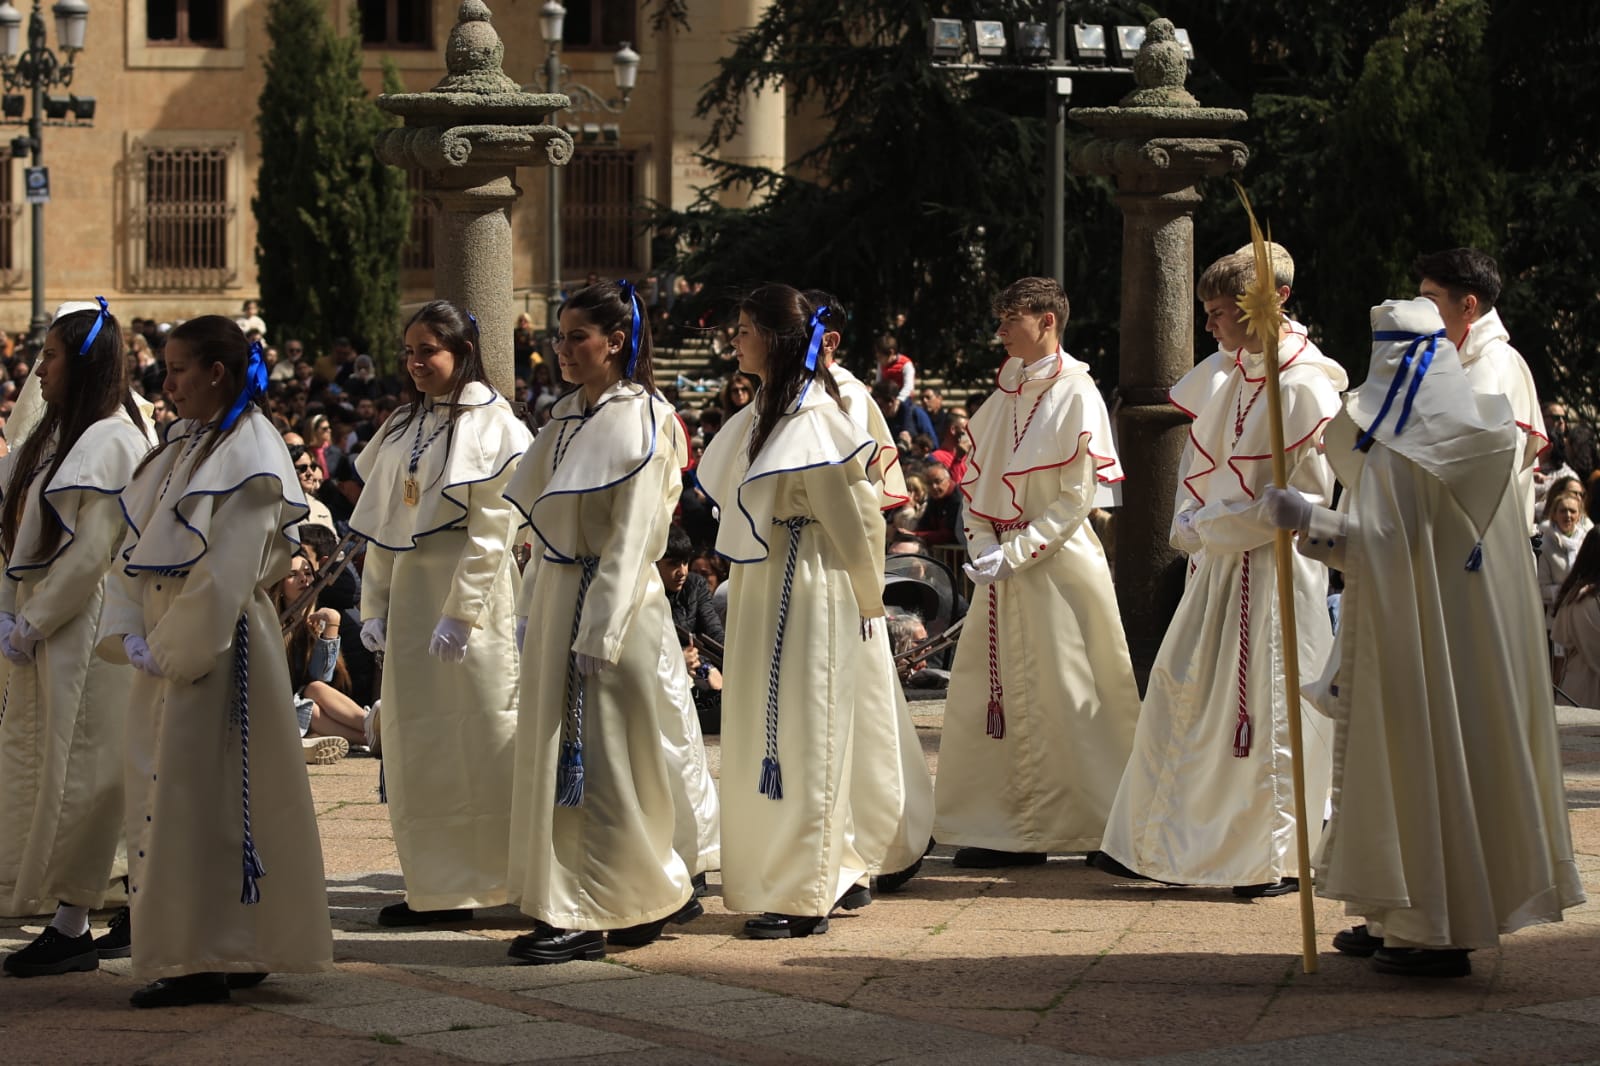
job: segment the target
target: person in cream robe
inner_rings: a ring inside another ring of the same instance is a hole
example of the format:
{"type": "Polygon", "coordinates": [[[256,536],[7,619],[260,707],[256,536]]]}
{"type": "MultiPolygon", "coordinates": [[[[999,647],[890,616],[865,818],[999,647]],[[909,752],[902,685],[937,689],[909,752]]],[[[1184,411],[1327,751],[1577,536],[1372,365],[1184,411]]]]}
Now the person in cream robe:
{"type": "Polygon", "coordinates": [[[35,377],[45,375],[58,395],[48,439],[31,451],[24,441],[0,461],[0,501],[12,485],[25,494],[0,589],[0,646],[10,666],[0,723],[0,914],[19,917],[56,909],[54,948],[37,940],[34,949],[6,958],[6,972],[23,976],[96,969],[99,958],[88,935],[87,911],[104,905],[123,832],[123,698],[133,680],[131,669],[99,660],[94,653],[106,578],[127,531],[118,497],[154,440],[148,424],[135,424],[126,385],[120,328],[109,314],[93,305],[53,324],[35,377]],[[86,402],[111,412],[87,426],[58,463],[63,418],[86,402]],[[59,537],[46,538],[49,515],[59,522],[59,537]],[[34,469],[22,473],[17,464],[30,462],[34,469]]]}
{"type": "Polygon", "coordinates": [[[1418,298],[1372,308],[1374,340],[1369,379],[1349,396],[1325,433],[1326,452],[1346,490],[1337,513],[1292,489],[1269,491],[1266,505],[1278,526],[1299,530],[1298,550],[1345,573],[1342,624],[1325,674],[1306,691],[1335,724],[1333,810],[1316,863],[1317,890],[1367,922],[1334,938],[1335,946],[1348,954],[1371,955],[1380,973],[1455,978],[1472,972],[1467,951],[1495,947],[1500,936],[1532,924],[1553,922],[1585,900],[1571,842],[1542,619],[1518,476],[1526,438],[1503,395],[1475,393],[1432,303],[1418,298]]]}
{"type": "Polygon", "coordinates": [[[542,553],[522,594],[518,615],[540,621],[525,639],[512,823],[512,897],[526,913],[551,927],[514,943],[511,954],[538,962],[602,956],[602,930],[612,930],[612,943],[635,945],[654,939],[669,916],[687,920],[701,912],[691,897],[690,871],[673,847],[676,809],[660,725],[677,714],[669,693],[685,667],[681,652],[663,677],[660,634],[673,626],[657,567],[679,494],[686,444],[671,406],[625,378],[606,387],[592,407],[582,388],[557,401],[549,427],[539,437],[506,492],[527,518],[542,553]]]}
{"type": "MultiPolygon", "coordinates": [[[[1282,635],[1274,558],[1275,529],[1262,510],[1260,495],[1271,482],[1271,433],[1264,352],[1240,320],[1235,296],[1254,282],[1254,254],[1242,250],[1215,262],[1202,276],[1198,287],[1222,353],[1204,361],[1170,390],[1173,403],[1193,418],[1173,526],[1172,543],[1192,556],[1185,590],[1153,666],[1135,741],[1106,829],[1101,865],[1111,872],[1197,886],[1230,886],[1247,898],[1293,891],[1298,876],[1287,696],[1284,689],[1282,635]]],[[[1321,502],[1331,499],[1334,476],[1319,450],[1321,433],[1348,381],[1342,367],[1322,354],[1298,323],[1286,322],[1278,354],[1290,483],[1321,502]]],[[[1312,559],[1295,558],[1295,612],[1302,679],[1319,675],[1334,636],[1326,604],[1328,571],[1312,559]]],[[[1328,789],[1331,733],[1325,721],[1297,698],[1305,739],[1308,834],[1315,847],[1328,789]]],[[[1274,269],[1289,271],[1286,253],[1278,253],[1274,269]]]]}
{"type": "Polygon", "coordinates": [[[506,904],[518,668],[514,634],[516,575],[509,548],[521,521],[503,493],[532,437],[501,395],[483,381],[475,344],[476,326],[462,311],[440,300],[422,308],[407,329],[408,370],[436,347],[455,352],[454,374],[431,371],[420,410],[400,407],[356,459],[364,487],[349,526],[369,542],[362,586],[363,642],[385,653],[381,687],[384,770],[390,818],[406,888],[406,902],[382,908],[379,924],[405,926],[468,918],[470,910],[506,904]],[[466,381],[452,400],[451,388],[463,373],[466,381]]]}
{"type": "Polygon", "coordinates": [[[1043,862],[1048,852],[1095,850],[1133,738],[1138,695],[1107,559],[1088,519],[1098,482],[1113,483],[1123,476],[1114,450],[1106,407],[1084,365],[1059,348],[1059,329],[1066,317],[1066,297],[1053,279],[1022,279],[996,297],[1001,336],[1010,355],[998,373],[998,389],[971,417],[972,458],[962,484],[970,574],[980,586],[954,658],[938,767],[935,836],[943,843],[961,845],[954,860],[958,866],[995,867],[1043,862]]]}
{"type": "Polygon", "coordinates": [[[872,866],[857,848],[851,810],[856,703],[859,688],[882,670],[888,642],[882,601],[884,533],[879,493],[865,471],[878,446],[846,416],[815,363],[823,329],[798,291],[768,284],[742,301],[738,342],[741,370],[763,375],[763,391],[774,390],[732,416],[708,446],[697,469],[700,485],[721,512],[716,550],[731,560],[722,735],[723,897],[730,910],[764,912],[745,924],[749,936],[785,939],[824,931],[834,905],[859,906],[856,884],[872,866]],[[749,450],[763,410],[774,416],[754,460],[749,450]]]}
{"type": "Polygon", "coordinates": [[[140,671],[128,694],[125,810],[128,838],[135,976],[155,981],[134,994],[136,1007],[170,1006],[228,998],[220,974],[242,975],[243,985],[268,972],[319,972],[332,968],[332,942],[320,844],[275,610],[267,590],[286,575],[306,507],[282,438],[253,400],[265,390],[265,364],[229,319],[207,315],[176,326],[168,340],[166,389],[183,417],[169,429],[166,443],[141,466],[120,498],[129,533],[107,589],[98,652],[112,662],[132,662],[140,671]],[[226,414],[214,398],[234,381],[244,382],[226,414]]]}

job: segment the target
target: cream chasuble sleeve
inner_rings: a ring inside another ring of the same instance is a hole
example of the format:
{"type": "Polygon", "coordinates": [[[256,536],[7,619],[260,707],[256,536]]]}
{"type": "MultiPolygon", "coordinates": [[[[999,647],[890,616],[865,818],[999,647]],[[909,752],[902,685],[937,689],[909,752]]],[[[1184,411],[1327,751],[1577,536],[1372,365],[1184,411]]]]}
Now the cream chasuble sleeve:
{"type": "Polygon", "coordinates": [[[1320,506],[1313,507],[1309,529],[1299,534],[1296,546],[1299,553],[1333,569],[1346,570],[1346,548],[1352,532],[1352,519],[1344,509],[1349,497],[1347,493],[1341,500],[1341,509],[1336,511],[1320,506]]]}
{"type": "Polygon", "coordinates": [[[0,612],[15,615],[18,582],[10,577],[0,578],[0,612]]]}
{"type": "Polygon", "coordinates": [[[611,488],[609,527],[604,541],[598,547],[599,561],[584,601],[576,639],[571,647],[575,653],[593,656],[614,664],[620,659],[623,641],[643,600],[639,592],[646,585],[649,569],[664,550],[668,523],[661,516],[671,514],[670,498],[675,498],[682,485],[678,476],[658,472],[667,462],[661,455],[651,459],[656,471],[646,470],[611,488]],[[640,531],[650,531],[650,537],[640,536],[640,531]]]}
{"type": "Polygon", "coordinates": [[[516,465],[510,462],[492,479],[471,484],[468,495],[467,535],[442,611],[444,615],[466,621],[477,626],[510,546],[511,537],[521,523],[513,504],[502,495],[516,465]]]}
{"type": "MultiPolygon", "coordinates": [[[[46,639],[64,624],[76,618],[93,598],[106,574],[107,566],[127,529],[117,495],[89,491],[81,493],[71,542],[50,564],[43,577],[33,584],[23,617],[46,639]]],[[[5,594],[12,602],[3,609],[12,611],[15,600],[15,582],[8,578],[5,582],[5,594]]]]}
{"type": "MultiPolygon", "coordinates": [[[[1242,554],[1272,543],[1278,530],[1267,517],[1261,497],[1247,500],[1216,500],[1194,510],[1193,524],[1207,551],[1223,554],[1242,554]]],[[[1316,509],[1325,509],[1321,464],[1305,461],[1316,454],[1314,448],[1304,447],[1290,459],[1294,461],[1289,474],[1289,484],[1303,495],[1316,509]]]]}
{"type": "Polygon", "coordinates": [[[386,619],[388,614],[391,582],[394,565],[394,552],[369,540],[362,575],[360,613],[362,620],[386,619]]]}
{"type": "MultiPolygon", "coordinates": [[[[1097,481],[1096,466],[1092,455],[1086,454],[1062,468],[1060,473],[1061,495],[1043,514],[1033,520],[1004,546],[1003,555],[1015,574],[1047,559],[1062,547],[1078,528],[1092,509],[1097,481]]],[[[992,535],[993,526],[987,525],[992,535]]]]}
{"type": "Polygon", "coordinates": [[[801,472],[807,501],[839,555],[851,582],[861,618],[877,618],[885,615],[882,597],[886,527],[879,508],[879,495],[874,485],[859,473],[860,468],[852,461],[811,467],[801,472]]]}
{"type": "MultiPolygon", "coordinates": [[[[117,664],[128,664],[122,641],[125,635],[144,636],[146,630],[142,604],[137,585],[138,579],[128,575],[120,564],[114,564],[106,579],[105,598],[100,621],[97,651],[101,658],[117,664]]],[[[123,555],[128,550],[137,535],[129,531],[124,542],[123,555]]]]}
{"type": "Polygon", "coordinates": [[[182,590],[146,637],[150,650],[165,677],[173,682],[195,682],[216,668],[217,661],[232,648],[237,620],[256,590],[262,567],[263,546],[275,536],[283,499],[279,482],[273,477],[254,477],[229,495],[198,497],[191,523],[200,529],[229,530],[231,535],[215,537],[191,568],[182,590]]]}
{"type": "Polygon", "coordinates": [[[962,511],[963,527],[966,538],[967,551],[970,560],[975,561],[985,552],[1000,543],[994,532],[993,524],[988,520],[973,512],[967,502],[963,498],[962,511]]]}

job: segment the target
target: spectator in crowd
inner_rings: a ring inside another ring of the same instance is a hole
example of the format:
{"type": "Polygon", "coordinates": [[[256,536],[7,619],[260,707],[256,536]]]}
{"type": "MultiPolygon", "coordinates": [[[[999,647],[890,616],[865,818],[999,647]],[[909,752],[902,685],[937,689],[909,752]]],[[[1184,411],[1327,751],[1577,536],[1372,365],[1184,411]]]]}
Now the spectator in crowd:
{"type": "Polygon", "coordinates": [[[714,656],[719,662],[725,638],[723,620],[713,602],[713,591],[705,577],[691,570],[693,546],[688,534],[681,526],[673,525],[668,532],[665,552],[657,564],[667,596],[678,638],[693,685],[693,696],[702,731],[706,734],[720,734],[722,677],[720,669],[708,659],[714,656]]]}
{"type": "Polygon", "coordinates": [[[1593,427],[1570,417],[1568,407],[1564,402],[1556,401],[1544,405],[1544,418],[1550,442],[1547,458],[1552,464],[1568,466],[1586,484],[1600,464],[1597,454],[1596,437],[1593,427]]]}
{"type": "Polygon", "coordinates": [[[906,491],[909,498],[908,502],[890,513],[889,520],[894,529],[904,531],[914,530],[925,512],[928,500],[928,482],[922,473],[908,473],[905,478],[906,491]]]}
{"type": "MultiPolygon", "coordinates": [[[[875,347],[877,370],[876,382],[889,384],[900,403],[910,405],[915,392],[915,369],[910,358],[898,350],[898,340],[895,335],[886,333],[878,338],[875,347]]],[[[935,435],[930,427],[929,436],[935,435]]]]}
{"type": "Polygon", "coordinates": [[[284,342],[278,363],[269,369],[269,382],[286,382],[294,379],[296,365],[305,360],[305,352],[303,342],[297,339],[291,339],[284,342]]]}
{"type": "Polygon", "coordinates": [[[903,438],[906,443],[902,448],[902,452],[910,450],[910,441],[918,434],[924,434],[933,439],[934,433],[933,426],[926,412],[914,404],[902,400],[895,385],[891,381],[879,380],[873,387],[873,395],[897,441],[903,438]]]}
{"type": "Polygon", "coordinates": [[[730,417],[749,404],[755,396],[755,385],[753,379],[742,373],[736,372],[730,376],[725,384],[718,401],[724,420],[730,417]]]}
{"type": "Polygon", "coordinates": [[[935,431],[933,435],[936,441],[943,441],[950,418],[950,411],[943,408],[943,398],[940,390],[932,386],[925,386],[921,391],[921,406],[928,415],[935,431]]]}
{"type": "Polygon", "coordinates": [[[1586,537],[1555,599],[1552,637],[1565,650],[1566,664],[1560,683],[1563,691],[1577,706],[1588,707],[1600,706],[1600,634],[1600,598],[1596,594],[1600,581],[1600,538],[1592,530],[1586,537]]]}
{"type": "Polygon", "coordinates": [[[315,578],[318,566],[304,549],[291,558],[290,573],[273,587],[272,598],[284,626],[283,636],[306,762],[319,765],[334,762],[348,753],[353,745],[365,745],[367,711],[349,696],[350,679],[340,656],[342,618],[338,611],[317,606],[314,598],[305,597],[315,578]]]}
{"type": "Polygon", "coordinates": [[[928,486],[928,499],[922,515],[913,531],[933,544],[950,544],[956,542],[956,531],[960,524],[960,497],[950,470],[941,463],[930,462],[925,465],[923,476],[928,486]]]}
{"type": "Polygon", "coordinates": [[[1547,612],[1547,629],[1553,620],[1555,601],[1577,554],[1593,525],[1588,517],[1584,489],[1577,477],[1565,477],[1551,483],[1551,490],[1546,502],[1540,527],[1541,540],[1537,568],[1541,597],[1547,612]]]}

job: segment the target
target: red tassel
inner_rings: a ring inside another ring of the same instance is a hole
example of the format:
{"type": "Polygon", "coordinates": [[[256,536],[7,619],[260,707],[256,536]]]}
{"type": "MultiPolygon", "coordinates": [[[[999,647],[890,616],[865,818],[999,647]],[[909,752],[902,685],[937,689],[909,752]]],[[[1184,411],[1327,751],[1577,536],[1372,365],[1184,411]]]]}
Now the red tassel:
{"type": "Polygon", "coordinates": [[[1003,707],[1000,700],[992,698],[988,704],[987,727],[987,736],[998,740],[1004,738],[1006,729],[1003,707]]]}
{"type": "Polygon", "coordinates": [[[1252,727],[1249,715],[1241,711],[1238,720],[1234,741],[1234,756],[1242,759],[1249,756],[1252,738],[1252,727]]]}

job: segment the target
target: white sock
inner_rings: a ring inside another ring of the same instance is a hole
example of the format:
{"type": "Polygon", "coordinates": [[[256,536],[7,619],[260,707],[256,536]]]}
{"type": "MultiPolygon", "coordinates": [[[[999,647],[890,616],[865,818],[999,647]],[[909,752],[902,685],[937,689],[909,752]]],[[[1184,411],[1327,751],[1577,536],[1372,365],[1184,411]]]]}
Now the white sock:
{"type": "Polygon", "coordinates": [[[89,931],[88,908],[60,904],[50,925],[63,935],[72,938],[79,938],[89,931]]]}

